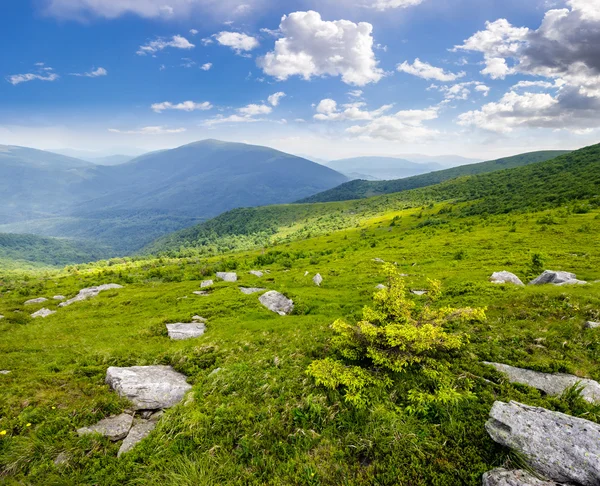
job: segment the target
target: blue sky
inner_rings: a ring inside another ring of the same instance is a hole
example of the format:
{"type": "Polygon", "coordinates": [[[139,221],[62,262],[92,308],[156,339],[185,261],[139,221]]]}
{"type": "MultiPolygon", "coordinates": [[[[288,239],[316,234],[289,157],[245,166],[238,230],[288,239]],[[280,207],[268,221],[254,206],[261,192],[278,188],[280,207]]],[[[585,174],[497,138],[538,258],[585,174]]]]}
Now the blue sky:
{"type": "Polygon", "coordinates": [[[575,148],[597,142],[600,109],[600,0],[291,0],[4,0],[0,8],[0,37],[5,47],[0,64],[0,142],[48,149],[75,148],[102,152],[163,149],[206,138],[266,144],[289,152],[329,159],[369,154],[394,155],[419,152],[434,155],[451,153],[483,159],[536,149],[575,148]]]}

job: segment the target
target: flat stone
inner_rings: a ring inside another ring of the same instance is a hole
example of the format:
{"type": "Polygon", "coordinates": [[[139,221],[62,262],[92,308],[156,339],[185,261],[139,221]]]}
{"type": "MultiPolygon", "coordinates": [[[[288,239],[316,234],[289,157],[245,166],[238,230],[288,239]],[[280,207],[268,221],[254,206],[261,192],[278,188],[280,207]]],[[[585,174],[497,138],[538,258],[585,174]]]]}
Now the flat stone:
{"type": "Polygon", "coordinates": [[[511,471],[501,468],[500,468],[484,473],[482,480],[482,486],[558,486],[556,482],[541,480],[526,471],[520,470],[515,470],[511,471]]]}
{"type": "Polygon", "coordinates": [[[576,279],[572,279],[565,282],[554,284],[557,286],[561,286],[580,285],[587,285],[587,282],[585,281],[580,280],[576,279]]]}
{"type": "Polygon", "coordinates": [[[572,483],[584,486],[598,486],[600,475],[600,425],[590,421],[551,411],[514,402],[507,403],[495,402],[490,413],[490,417],[485,427],[492,439],[498,443],[521,453],[532,468],[544,476],[560,483],[572,483]]]}
{"type": "Polygon", "coordinates": [[[593,329],[600,328],[600,323],[591,321],[589,321],[585,323],[585,328],[589,329],[593,329]]]}
{"type": "Polygon", "coordinates": [[[550,374],[524,369],[518,368],[503,364],[484,362],[505,374],[512,383],[516,383],[525,384],[542,391],[547,394],[553,396],[561,395],[567,389],[577,384],[583,387],[582,394],[582,398],[591,403],[600,403],[600,384],[593,380],[581,378],[573,375],[563,374],[550,374]]]}
{"type": "Polygon", "coordinates": [[[259,271],[253,270],[249,272],[249,273],[257,277],[263,277],[263,272],[259,271]]]}
{"type": "Polygon", "coordinates": [[[43,298],[38,298],[29,300],[24,303],[24,305],[33,305],[43,303],[48,301],[48,299],[41,297],[43,298]]]}
{"type": "Polygon", "coordinates": [[[0,370],[0,375],[7,375],[11,373],[11,371],[7,370],[0,370]]]}
{"type": "Polygon", "coordinates": [[[312,280],[315,285],[320,286],[323,281],[323,278],[318,272],[313,278],[312,280]]]}
{"type": "Polygon", "coordinates": [[[124,439],[128,435],[133,423],[133,416],[124,413],[117,416],[110,417],[102,420],[93,426],[81,428],[77,430],[78,435],[82,436],[82,435],[98,433],[106,437],[113,442],[124,439]]]}
{"type": "Polygon", "coordinates": [[[497,272],[492,274],[490,278],[490,282],[497,284],[512,284],[520,286],[524,286],[524,283],[514,274],[507,271],[503,271],[501,272],[497,272]]]}
{"type": "Polygon", "coordinates": [[[172,407],[182,400],[186,392],[193,387],[187,383],[185,376],[177,372],[170,366],[138,366],[121,368],[117,367],[109,367],[106,376],[106,383],[114,389],[119,395],[128,399],[134,404],[136,410],[155,410],[172,407]]]}
{"type": "Polygon", "coordinates": [[[63,301],[67,298],[61,295],[55,295],[57,296],[53,296],[53,300],[59,301],[63,301]]]}
{"type": "Polygon", "coordinates": [[[572,273],[562,271],[558,271],[546,270],[538,277],[530,282],[529,285],[558,284],[564,283],[572,280],[576,280],[576,275],[572,273]]]}
{"type": "Polygon", "coordinates": [[[282,294],[276,291],[270,291],[259,297],[259,302],[270,310],[277,313],[282,316],[286,315],[292,312],[294,307],[293,301],[289,299],[282,294]]]}
{"type": "Polygon", "coordinates": [[[173,324],[167,324],[166,326],[170,339],[175,340],[185,340],[200,337],[205,333],[206,329],[206,325],[203,323],[192,323],[188,324],[184,323],[177,323],[173,324]]]}
{"type": "Polygon", "coordinates": [[[44,308],[43,308],[38,311],[32,314],[31,315],[32,318],[45,318],[56,313],[56,311],[54,311],[44,308]]]}
{"type": "Polygon", "coordinates": [[[99,286],[87,288],[80,290],[77,296],[73,298],[59,304],[59,307],[65,307],[70,305],[74,303],[90,299],[98,296],[100,292],[116,289],[122,289],[123,287],[117,284],[105,284],[99,286]]]}
{"type": "Polygon", "coordinates": [[[118,452],[118,458],[123,454],[128,452],[132,449],[152,432],[157,425],[156,421],[145,421],[139,421],[132,427],[127,436],[123,442],[118,452]]]}
{"type": "Polygon", "coordinates": [[[266,289],[264,288],[249,288],[241,287],[239,288],[241,292],[247,295],[252,295],[250,294],[258,293],[266,291],[266,289]]]}
{"type": "Polygon", "coordinates": [[[383,259],[379,258],[375,258],[371,261],[378,263],[385,263],[385,261],[383,259]]]}
{"type": "Polygon", "coordinates": [[[206,280],[201,282],[201,288],[205,288],[214,285],[214,281],[212,280],[206,280]]]}
{"type": "Polygon", "coordinates": [[[222,280],[226,282],[236,282],[238,279],[237,274],[233,272],[218,272],[216,275],[217,278],[222,280]]]}
{"type": "Polygon", "coordinates": [[[206,291],[194,291],[193,294],[199,296],[206,296],[210,295],[210,292],[206,291]]]}
{"type": "Polygon", "coordinates": [[[413,295],[421,296],[425,295],[429,292],[426,290],[411,290],[411,293],[415,294],[413,295]]]}

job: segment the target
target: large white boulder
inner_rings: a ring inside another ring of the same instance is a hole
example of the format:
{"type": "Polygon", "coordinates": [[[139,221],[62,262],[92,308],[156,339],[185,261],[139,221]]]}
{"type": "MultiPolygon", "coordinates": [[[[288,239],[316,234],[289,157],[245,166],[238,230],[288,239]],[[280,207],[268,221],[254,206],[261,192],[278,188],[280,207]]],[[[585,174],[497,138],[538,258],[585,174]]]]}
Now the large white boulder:
{"type": "Polygon", "coordinates": [[[528,284],[531,285],[542,285],[546,284],[561,285],[585,284],[588,283],[577,279],[576,275],[572,273],[568,272],[560,271],[546,270],[539,276],[528,284]]]}
{"type": "Polygon", "coordinates": [[[499,272],[494,272],[490,278],[490,282],[497,284],[512,284],[520,286],[524,286],[524,283],[514,274],[507,271],[503,271],[499,272]]]}
{"type": "Polygon", "coordinates": [[[45,318],[56,313],[56,311],[53,311],[46,308],[43,308],[38,311],[32,314],[31,315],[32,318],[45,318]]]}
{"type": "Polygon", "coordinates": [[[82,435],[98,433],[106,437],[112,441],[116,441],[124,439],[128,435],[133,423],[133,416],[124,413],[120,415],[107,418],[102,420],[93,426],[80,428],[76,431],[80,436],[82,435]]]}
{"type": "Polygon", "coordinates": [[[259,300],[266,308],[283,316],[289,314],[293,311],[294,306],[293,301],[289,299],[282,294],[276,291],[270,291],[266,293],[259,297],[259,300]]]}
{"type": "Polygon", "coordinates": [[[244,294],[249,295],[266,291],[266,289],[264,288],[250,288],[240,287],[240,291],[244,294]]]}
{"type": "Polygon", "coordinates": [[[48,299],[42,297],[40,298],[32,299],[25,302],[24,305],[33,305],[43,303],[47,301],[48,299]]]}
{"type": "Polygon", "coordinates": [[[199,337],[203,335],[206,331],[206,325],[200,321],[195,323],[183,323],[167,324],[166,327],[168,332],[168,336],[173,340],[185,340],[199,337]]]}
{"type": "Polygon", "coordinates": [[[320,286],[323,281],[323,278],[318,272],[313,278],[312,280],[315,285],[320,286]]]}
{"type": "Polygon", "coordinates": [[[217,278],[222,280],[226,282],[236,282],[238,279],[237,274],[233,272],[218,272],[216,275],[217,278]]]}

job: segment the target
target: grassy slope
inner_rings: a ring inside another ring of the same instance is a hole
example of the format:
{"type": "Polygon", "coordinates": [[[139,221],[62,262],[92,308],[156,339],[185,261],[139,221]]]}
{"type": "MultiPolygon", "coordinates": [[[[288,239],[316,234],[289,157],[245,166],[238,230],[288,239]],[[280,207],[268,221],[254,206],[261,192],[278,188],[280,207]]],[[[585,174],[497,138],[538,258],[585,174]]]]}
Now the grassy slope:
{"type": "Polygon", "coordinates": [[[427,209],[384,211],[360,227],[282,245],[270,253],[248,252],[210,259],[156,260],[73,269],[71,273],[41,280],[6,281],[0,289],[0,313],[8,317],[0,323],[0,369],[12,369],[11,375],[0,375],[0,430],[8,430],[0,440],[0,478],[5,484],[200,485],[228,484],[309,485],[479,485],[482,472],[510,461],[507,452],[489,439],[483,427],[493,401],[512,399],[600,421],[600,408],[542,396],[537,391],[507,384],[499,374],[479,364],[481,360],[498,361],[548,371],[565,371],[600,380],[598,332],[582,328],[585,320],[600,318],[599,284],[570,288],[544,287],[512,288],[486,283],[492,271],[508,269],[526,279],[531,252],[543,253],[548,267],[573,271],[588,281],[600,279],[600,210],[577,215],[563,209],[534,213],[455,218],[434,226],[420,224],[438,218],[442,205],[427,209]],[[303,372],[312,360],[328,355],[329,324],[336,318],[356,319],[382,277],[375,257],[398,262],[399,270],[408,274],[409,288],[423,287],[427,278],[441,278],[446,292],[442,304],[489,306],[489,322],[456,330],[468,332],[472,343],[456,360],[454,373],[474,380],[477,399],[454,407],[434,409],[428,416],[416,417],[404,412],[405,383],[400,375],[391,391],[365,412],[357,412],[343,403],[338,395],[315,387],[303,372]],[[185,402],[170,410],[152,435],[128,456],[116,459],[117,445],[98,437],[78,438],[75,430],[128,406],[103,384],[107,366],[171,364],[188,376],[195,389],[185,402]],[[296,301],[297,314],[282,318],[260,307],[256,296],[243,296],[234,284],[219,283],[210,297],[192,296],[206,273],[237,267],[243,285],[260,285],[285,292],[296,301]],[[46,319],[33,321],[26,316],[38,307],[23,309],[27,298],[59,294],[72,295],[81,287],[113,281],[125,284],[125,289],[103,293],[97,299],[73,305],[46,319]],[[163,324],[189,320],[195,313],[209,318],[208,333],[198,340],[169,342],[163,324]],[[246,273],[251,268],[271,269],[271,274],[260,280],[246,273]],[[317,289],[309,279],[317,271],[326,278],[322,287],[317,289]],[[68,462],[57,467],[52,461],[64,451],[68,462]]]}
{"type": "Polygon", "coordinates": [[[550,161],[488,174],[465,177],[424,188],[360,200],[344,202],[277,206],[235,210],[202,224],[162,238],[147,247],[146,252],[178,251],[193,248],[204,254],[237,249],[247,249],[272,242],[296,239],[356,225],[375,214],[385,211],[417,206],[432,201],[458,201],[470,203],[460,209],[461,214],[494,214],[517,210],[538,209],[557,206],[567,201],[592,198],[600,193],[600,145],[595,145],[560,157],[550,161]]]}
{"type": "Polygon", "coordinates": [[[301,203],[329,202],[366,198],[378,195],[394,193],[430,186],[461,177],[483,174],[507,169],[520,167],[549,160],[568,153],[568,151],[542,151],[533,152],[486,162],[466,165],[397,180],[383,181],[368,181],[358,180],[352,181],[302,200],[301,203]]]}

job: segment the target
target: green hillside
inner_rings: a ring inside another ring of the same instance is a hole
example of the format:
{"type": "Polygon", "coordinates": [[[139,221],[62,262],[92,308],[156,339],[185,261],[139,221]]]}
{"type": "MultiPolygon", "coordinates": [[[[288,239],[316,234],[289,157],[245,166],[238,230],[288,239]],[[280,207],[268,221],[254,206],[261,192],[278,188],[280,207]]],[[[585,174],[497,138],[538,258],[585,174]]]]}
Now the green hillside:
{"type": "MultiPolygon", "coordinates": [[[[195,227],[161,238],[145,249],[145,252],[173,252],[194,250],[204,254],[240,249],[247,249],[279,242],[292,240],[339,229],[353,227],[370,217],[381,212],[419,206],[444,201],[451,203],[443,210],[457,216],[499,214],[514,211],[540,210],[559,206],[568,202],[591,200],[596,206],[599,202],[598,195],[600,191],[600,145],[595,145],[544,162],[481,175],[467,176],[429,187],[364,199],[333,203],[303,204],[234,210],[195,227]]],[[[441,214],[427,223],[433,225],[444,221],[446,216],[441,214]]]]}
{"type": "Polygon", "coordinates": [[[348,200],[365,198],[385,194],[395,193],[418,188],[430,186],[461,177],[487,173],[534,164],[552,159],[569,152],[567,151],[544,151],[523,154],[487,162],[465,165],[453,168],[396,180],[374,181],[355,180],[343,184],[337,187],[302,200],[301,203],[327,202],[348,200]]]}

